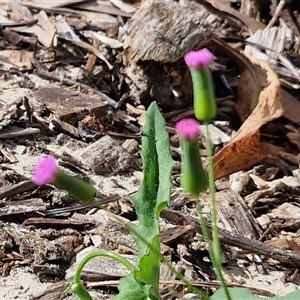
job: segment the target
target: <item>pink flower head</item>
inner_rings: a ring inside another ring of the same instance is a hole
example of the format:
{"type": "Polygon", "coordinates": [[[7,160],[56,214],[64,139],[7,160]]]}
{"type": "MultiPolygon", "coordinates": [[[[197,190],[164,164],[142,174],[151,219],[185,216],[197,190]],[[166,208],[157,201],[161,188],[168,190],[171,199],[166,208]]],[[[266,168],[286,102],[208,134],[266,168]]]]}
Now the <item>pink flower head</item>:
{"type": "Polygon", "coordinates": [[[200,123],[194,119],[190,118],[184,118],[176,123],[175,128],[176,132],[180,137],[185,139],[192,140],[198,137],[200,133],[200,123]]]}
{"type": "Polygon", "coordinates": [[[184,59],[189,68],[196,69],[200,69],[200,68],[209,66],[213,61],[214,59],[214,55],[207,49],[201,49],[203,50],[192,51],[188,52],[184,57],[184,59]]]}
{"type": "Polygon", "coordinates": [[[53,156],[49,155],[40,159],[35,168],[34,167],[34,172],[32,181],[37,185],[43,185],[54,182],[58,171],[58,166],[56,160],[53,156]]]}

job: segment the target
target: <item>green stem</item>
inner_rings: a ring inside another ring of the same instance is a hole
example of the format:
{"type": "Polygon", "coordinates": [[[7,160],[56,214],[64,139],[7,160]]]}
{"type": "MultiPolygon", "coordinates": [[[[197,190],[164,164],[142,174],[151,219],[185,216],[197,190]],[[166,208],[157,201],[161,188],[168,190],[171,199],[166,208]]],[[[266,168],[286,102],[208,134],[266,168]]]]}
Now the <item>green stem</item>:
{"type": "Polygon", "coordinates": [[[200,290],[189,283],[189,281],[185,279],[183,275],[175,269],[169,261],[161,254],[159,249],[155,249],[152,245],[150,245],[144,237],[139,235],[138,233],[133,226],[128,226],[128,224],[123,224],[124,228],[128,230],[135,235],[139,236],[139,237],[145,244],[149,244],[150,249],[155,252],[155,254],[159,257],[162,262],[166,264],[172,273],[176,275],[176,277],[184,283],[189,289],[191,291],[200,296],[204,300],[209,300],[211,299],[200,290]]]}
{"type": "Polygon", "coordinates": [[[213,251],[211,250],[213,249],[212,244],[212,238],[210,233],[206,225],[207,220],[205,218],[203,214],[202,207],[199,197],[195,197],[196,209],[197,207],[198,214],[200,218],[200,225],[202,233],[204,237],[205,241],[208,245],[208,249],[211,260],[213,264],[214,266],[215,264],[215,256],[213,251]]]}
{"type": "Polygon", "coordinates": [[[90,260],[94,258],[99,256],[103,256],[111,258],[117,261],[122,264],[131,272],[135,271],[136,269],[134,265],[132,264],[126,259],[120,255],[116,253],[105,250],[98,250],[89,254],[81,260],[79,264],[78,265],[73,278],[72,284],[70,289],[78,296],[78,299],[83,300],[93,300],[83,285],[80,279],[81,274],[84,267],[90,260]]]}
{"type": "Polygon", "coordinates": [[[188,287],[188,289],[196,294],[202,298],[202,300],[210,300],[211,298],[205,294],[200,290],[192,285],[188,280],[184,278],[184,275],[183,275],[175,269],[172,265],[164,256],[160,254],[161,257],[163,262],[165,263],[173,274],[188,287]]]}
{"type": "Polygon", "coordinates": [[[203,123],[205,124],[206,134],[205,133],[206,139],[206,146],[208,162],[208,167],[209,187],[211,200],[212,228],[212,248],[213,256],[212,261],[216,270],[218,279],[219,279],[221,286],[224,290],[227,300],[231,300],[225,280],[222,273],[221,249],[219,237],[219,232],[217,224],[217,209],[215,193],[216,194],[214,175],[213,159],[213,155],[210,138],[209,128],[208,123],[203,123]]]}

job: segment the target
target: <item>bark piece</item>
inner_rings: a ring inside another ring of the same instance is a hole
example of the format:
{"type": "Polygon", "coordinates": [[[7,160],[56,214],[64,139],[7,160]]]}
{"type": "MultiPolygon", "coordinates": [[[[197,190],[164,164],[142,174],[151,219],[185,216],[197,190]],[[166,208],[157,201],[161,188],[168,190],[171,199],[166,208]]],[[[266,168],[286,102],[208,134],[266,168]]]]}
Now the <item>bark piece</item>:
{"type": "Polygon", "coordinates": [[[87,225],[93,225],[94,223],[90,221],[82,220],[80,221],[76,220],[62,219],[46,218],[40,217],[42,218],[36,217],[34,218],[30,218],[26,220],[25,220],[23,224],[27,226],[32,225],[39,226],[37,227],[65,228],[69,228],[82,229],[87,225]]]}
{"type": "Polygon", "coordinates": [[[50,285],[45,291],[39,292],[35,292],[31,299],[34,300],[40,300],[59,299],[63,299],[65,292],[69,286],[69,282],[63,281],[61,282],[57,282],[50,285]]]}
{"type": "Polygon", "coordinates": [[[294,205],[291,203],[284,203],[275,209],[267,215],[273,218],[277,218],[286,220],[295,219],[299,219],[300,215],[300,209],[298,206],[294,205]]]}
{"type": "Polygon", "coordinates": [[[53,111],[55,115],[59,117],[62,121],[69,122],[72,124],[76,124],[75,122],[82,119],[85,115],[94,114],[92,115],[102,116],[107,114],[108,105],[103,103],[98,97],[90,97],[80,92],[74,92],[56,85],[51,85],[46,87],[42,87],[33,93],[36,100],[43,104],[48,108],[53,111]]]}
{"type": "Polygon", "coordinates": [[[37,187],[36,186],[31,180],[26,180],[28,181],[24,181],[8,186],[2,186],[0,189],[0,200],[4,198],[10,197],[14,195],[33,190],[37,187]]]}
{"type": "Polygon", "coordinates": [[[248,208],[239,194],[234,192],[230,190],[225,190],[216,193],[216,198],[218,203],[217,210],[221,220],[224,225],[226,230],[249,238],[258,239],[262,233],[253,216],[249,213],[248,208]]]}
{"type": "Polygon", "coordinates": [[[20,246],[20,254],[27,258],[34,258],[32,266],[33,272],[37,274],[40,278],[46,275],[56,276],[62,277],[71,260],[75,255],[75,249],[83,243],[82,236],[77,232],[71,229],[59,230],[47,229],[44,231],[37,231],[25,234],[22,239],[20,246]]]}
{"type": "Polygon", "coordinates": [[[166,245],[169,245],[173,243],[179,243],[177,242],[183,238],[183,237],[188,235],[189,233],[194,232],[194,226],[190,225],[186,225],[182,226],[180,225],[175,227],[166,229],[167,230],[163,230],[161,235],[162,243],[166,245]]]}
{"type": "Polygon", "coordinates": [[[127,40],[129,58],[135,61],[142,60],[152,60],[162,62],[174,62],[181,58],[184,54],[197,47],[205,43],[211,31],[210,26],[205,19],[200,19],[191,8],[184,7],[174,2],[152,1],[148,1],[133,15],[129,28],[129,37],[127,40]]]}
{"type": "Polygon", "coordinates": [[[10,203],[5,206],[0,208],[0,219],[3,220],[11,220],[15,221],[16,219],[21,220],[19,219],[24,220],[24,218],[27,218],[32,216],[36,216],[39,214],[36,212],[42,212],[46,210],[46,204],[44,204],[42,199],[29,199],[31,200],[15,201],[10,203]]]}
{"type": "Polygon", "coordinates": [[[117,108],[118,105],[116,101],[112,99],[105,94],[97,90],[96,90],[85,84],[80,83],[74,80],[66,78],[61,78],[61,76],[45,71],[43,66],[35,59],[33,59],[34,63],[35,66],[38,70],[36,74],[40,76],[42,78],[53,81],[59,82],[64,85],[69,86],[77,86],[82,89],[86,91],[88,91],[94,94],[95,95],[93,98],[98,96],[99,97],[99,101],[103,101],[108,104],[115,108],[117,108]]]}
{"type": "Polygon", "coordinates": [[[99,175],[103,175],[123,173],[129,172],[133,169],[134,165],[134,159],[122,146],[118,144],[118,141],[108,136],[104,136],[94,143],[88,146],[82,154],[83,162],[86,166],[92,169],[95,173],[99,175]]]}

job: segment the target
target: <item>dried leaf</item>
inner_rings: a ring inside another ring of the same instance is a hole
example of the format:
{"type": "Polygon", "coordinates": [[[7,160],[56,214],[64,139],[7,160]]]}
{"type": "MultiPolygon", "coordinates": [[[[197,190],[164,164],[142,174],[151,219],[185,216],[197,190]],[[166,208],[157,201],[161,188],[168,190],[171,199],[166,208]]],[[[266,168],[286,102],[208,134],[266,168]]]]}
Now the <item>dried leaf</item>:
{"type": "Polygon", "coordinates": [[[36,16],[38,20],[38,23],[30,27],[20,28],[19,27],[14,29],[15,31],[22,32],[31,33],[35,34],[38,38],[41,44],[48,48],[57,45],[56,30],[54,25],[50,20],[44,11],[40,11],[36,16]]]}
{"type": "Polygon", "coordinates": [[[113,6],[110,6],[105,4],[99,3],[95,1],[90,1],[86,3],[80,3],[72,5],[72,7],[84,10],[94,11],[96,12],[114,15],[118,16],[131,17],[132,15],[132,13],[126,12],[113,6]]]}
{"type": "Polygon", "coordinates": [[[21,69],[28,69],[26,70],[32,69],[32,65],[31,60],[34,56],[34,52],[25,51],[21,50],[2,50],[4,51],[0,51],[0,60],[3,62],[10,64],[7,69],[12,65],[21,69]]]}
{"type": "Polygon", "coordinates": [[[39,7],[43,8],[52,9],[50,8],[62,7],[73,4],[82,2],[86,2],[90,0],[67,0],[53,1],[43,0],[39,0],[38,3],[35,3],[34,1],[33,5],[37,4],[39,7]]]}
{"type": "Polygon", "coordinates": [[[273,70],[265,63],[259,61],[251,56],[247,56],[248,60],[251,64],[251,69],[245,68],[240,77],[239,86],[239,98],[236,107],[241,119],[245,121],[232,141],[216,154],[214,160],[215,171],[216,179],[238,171],[247,169],[267,158],[276,159],[278,151],[285,151],[289,152],[289,149],[274,145],[263,139],[261,133],[263,126],[281,117],[285,117],[286,119],[296,123],[300,123],[300,117],[298,112],[300,111],[300,103],[292,96],[285,91],[281,90],[279,81],[273,70]]]}
{"type": "Polygon", "coordinates": [[[278,238],[270,240],[269,240],[265,242],[267,245],[277,247],[288,250],[292,250],[293,252],[300,253],[300,245],[294,241],[293,240],[289,240],[285,238],[278,238]]]}
{"type": "Polygon", "coordinates": [[[57,33],[60,37],[61,38],[70,42],[91,52],[95,55],[100,59],[105,62],[109,69],[111,70],[113,67],[108,61],[103,54],[91,45],[87,43],[80,40],[69,25],[65,22],[67,21],[61,19],[56,23],[57,29],[57,33]]]}

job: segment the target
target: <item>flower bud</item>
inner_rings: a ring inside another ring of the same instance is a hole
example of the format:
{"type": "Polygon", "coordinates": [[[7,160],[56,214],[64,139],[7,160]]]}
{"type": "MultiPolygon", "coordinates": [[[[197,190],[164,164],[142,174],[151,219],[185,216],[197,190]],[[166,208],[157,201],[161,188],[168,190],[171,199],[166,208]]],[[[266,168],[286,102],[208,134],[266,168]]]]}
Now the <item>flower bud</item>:
{"type": "Polygon", "coordinates": [[[95,191],[92,186],[85,182],[75,177],[69,175],[59,169],[56,159],[53,156],[49,155],[42,158],[37,164],[35,168],[32,181],[37,185],[52,184],[58,188],[66,190],[71,197],[78,201],[85,202],[94,202],[94,197],[95,191]]]}
{"type": "Polygon", "coordinates": [[[198,196],[200,192],[204,191],[208,187],[208,182],[206,174],[203,169],[203,168],[199,151],[199,146],[198,137],[200,134],[200,124],[196,120],[189,118],[184,119],[176,123],[175,129],[180,138],[181,156],[182,165],[181,170],[181,175],[180,179],[182,188],[188,193],[198,196]]]}
{"type": "Polygon", "coordinates": [[[209,122],[216,115],[217,111],[214,93],[213,83],[210,69],[208,68],[213,61],[214,57],[212,53],[206,49],[201,50],[188,52],[184,57],[186,63],[190,69],[193,84],[194,94],[194,112],[197,119],[203,122],[209,122]]]}

